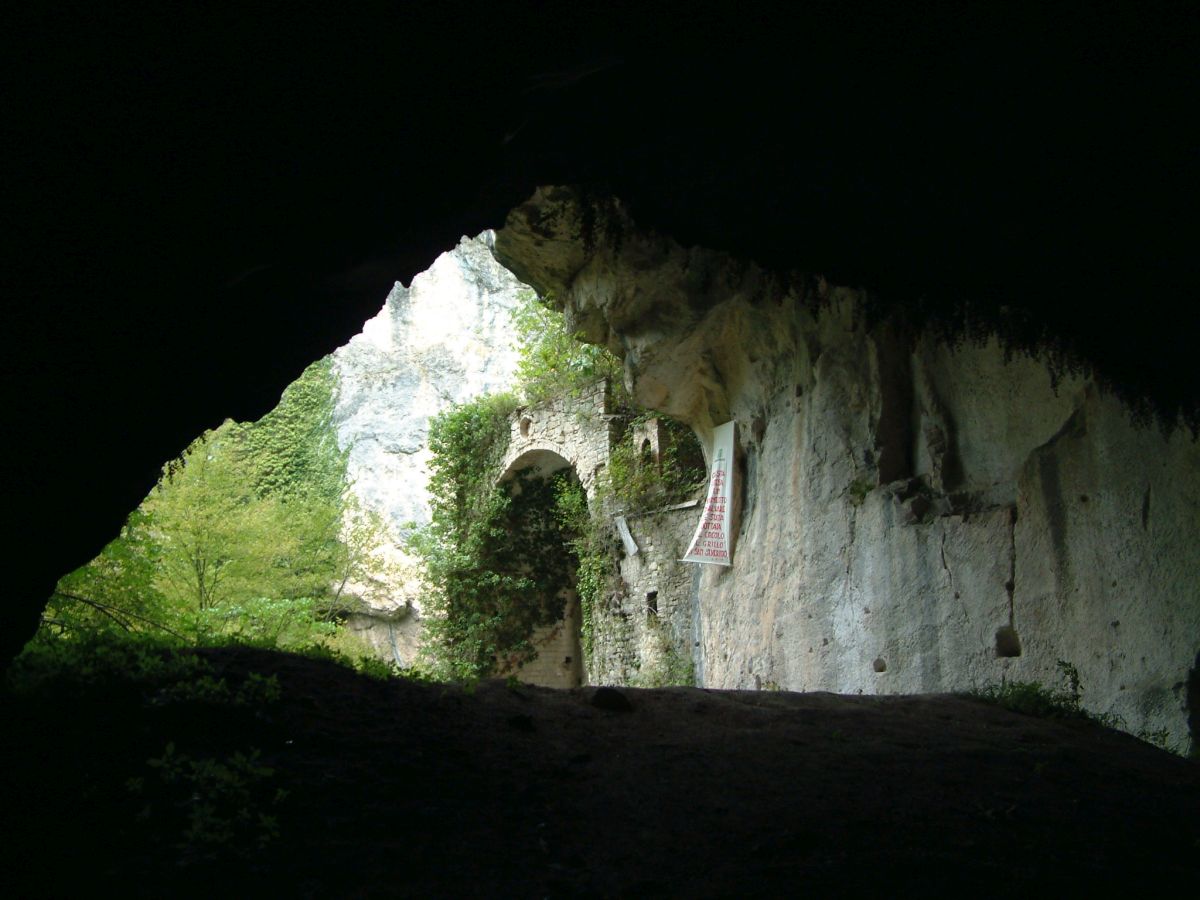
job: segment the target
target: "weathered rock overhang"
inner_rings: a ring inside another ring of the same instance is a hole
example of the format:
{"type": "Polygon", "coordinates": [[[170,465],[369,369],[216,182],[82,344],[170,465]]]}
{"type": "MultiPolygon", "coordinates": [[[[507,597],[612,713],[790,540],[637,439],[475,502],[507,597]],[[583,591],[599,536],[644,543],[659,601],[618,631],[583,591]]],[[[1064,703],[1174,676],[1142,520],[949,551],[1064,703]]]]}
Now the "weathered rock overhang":
{"type": "Polygon", "coordinates": [[[1014,677],[1056,684],[1059,659],[1079,668],[1087,707],[1119,715],[1132,732],[1163,730],[1182,748],[1197,701],[1186,686],[1200,647],[1200,550],[1196,547],[1195,510],[1200,502],[1200,446],[1187,434],[1134,426],[1130,410],[1085,375],[1052,377],[1048,358],[1010,353],[985,329],[966,342],[872,318],[870,296],[814,278],[781,278],[728,254],[681,246],[665,236],[639,229],[616,200],[597,205],[568,189],[543,189],[512,213],[496,240],[496,253],[519,277],[557,299],[571,323],[624,358],[626,383],[639,403],[686,421],[704,438],[714,424],[734,418],[745,457],[743,511],[736,563],[728,572],[706,572],[699,581],[696,665],[708,686],[738,688],[769,683],[792,689],[879,692],[961,690],[1014,677]]]}

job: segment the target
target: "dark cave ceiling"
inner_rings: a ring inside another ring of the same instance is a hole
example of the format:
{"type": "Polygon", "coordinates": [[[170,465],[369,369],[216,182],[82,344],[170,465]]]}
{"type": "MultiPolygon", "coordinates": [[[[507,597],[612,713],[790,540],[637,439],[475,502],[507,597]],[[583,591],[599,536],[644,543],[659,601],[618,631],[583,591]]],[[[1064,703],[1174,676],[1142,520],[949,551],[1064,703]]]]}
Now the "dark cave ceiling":
{"type": "Polygon", "coordinates": [[[4,376],[10,427],[7,504],[26,536],[11,546],[9,636],[28,633],[34,610],[59,573],[93,554],[152,483],[163,460],[226,417],[257,418],[305,364],[345,341],[378,306],[393,280],[409,280],[462,235],[494,226],[538,184],[580,184],[621,197],[639,223],[777,267],[871,288],[884,297],[1016,306],[1173,403],[1200,397],[1190,355],[1194,336],[1196,147],[1188,125],[1196,110],[1196,17],[1186,4],[1044,6],[1026,15],[1001,6],[897,8],[810,4],[803,9],[743,4],[730,16],[700,6],[578,3],[560,10],[447,3],[419,10],[403,4],[353,14],[267,5],[229,15],[179,7],[132,11],[117,5],[25,9],[9,31],[21,39],[7,60],[5,204],[8,208],[4,376]]]}

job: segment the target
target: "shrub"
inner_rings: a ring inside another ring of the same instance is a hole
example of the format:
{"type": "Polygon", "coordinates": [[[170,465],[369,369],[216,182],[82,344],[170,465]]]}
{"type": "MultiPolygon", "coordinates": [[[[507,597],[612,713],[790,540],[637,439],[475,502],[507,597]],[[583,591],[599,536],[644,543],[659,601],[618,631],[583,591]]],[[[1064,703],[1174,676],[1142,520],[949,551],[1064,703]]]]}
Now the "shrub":
{"type": "MultiPolygon", "coordinates": [[[[1015,712],[1043,718],[1083,718],[1105,727],[1129,732],[1128,724],[1120,715],[1113,713],[1092,713],[1082,707],[1083,684],[1077,667],[1065,660],[1057,660],[1056,667],[1061,677],[1061,686],[1057,688],[1048,687],[1037,681],[1011,681],[972,690],[968,695],[977,699],[996,704],[1015,712]]],[[[1183,754],[1182,748],[1171,746],[1167,729],[1150,730],[1142,729],[1134,736],[1169,752],[1183,754]]]]}
{"type": "Polygon", "coordinates": [[[1045,718],[1095,717],[1089,715],[1081,706],[1082,684],[1077,668],[1069,662],[1060,659],[1056,664],[1063,683],[1059,689],[1048,687],[1037,681],[1003,681],[999,684],[973,690],[969,694],[978,699],[998,705],[1015,712],[1045,718]]]}
{"type": "Polygon", "coordinates": [[[519,357],[516,374],[520,392],[527,403],[538,403],[566,396],[579,396],[605,378],[620,390],[622,367],[620,360],[604,348],[583,342],[581,335],[568,330],[563,314],[529,290],[521,295],[520,303],[514,312],[514,324],[517,332],[519,357]]]}

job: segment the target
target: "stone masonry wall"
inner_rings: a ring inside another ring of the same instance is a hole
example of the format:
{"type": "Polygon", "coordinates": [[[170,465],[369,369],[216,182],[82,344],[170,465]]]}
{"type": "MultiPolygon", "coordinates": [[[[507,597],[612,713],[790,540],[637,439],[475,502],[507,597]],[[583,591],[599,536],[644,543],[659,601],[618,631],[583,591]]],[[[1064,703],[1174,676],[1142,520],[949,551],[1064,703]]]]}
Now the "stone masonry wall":
{"type": "MultiPolygon", "coordinates": [[[[519,679],[550,686],[571,687],[585,681],[594,684],[658,684],[688,676],[697,632],[693,586],[696,566],[679,562],[699,518],[699,504],[630,518],[626,521],[640,551],[620,560],[621,588],[601,601],[592,612],[593,647],[580,669],[572,666],[579,658],[580,613],[577,602],[569,603],[565,620],[535,636],[539,657],[516,673],[519,679]]],[[[510,444],[503,466],[505,473],[533,467],[546,474],[568,465],[575,469],[594,509],[596,478],[605,466],[619,428],[618,417],[610,413],[605,389],[599,385],[595,391],[580,398],[567,398],[518,410],[512,418],[510,444]]],[[[609,526],[615,530],[615,517],[609,512],[609,526]]]]}
{"type": "Polygon", "coordinates": [[[648,686],[685,681],[689,683],[696,677],[693,660],[698,638],[698,626],[695,588],[702,566],[680,562],[698,522],[702,504],[695,501],[679,508],[628,518],[629,531],[639,549],[637,554],[624,556],[620,562],[621,592],[613,595],[593,616],[593,649],[590,659],[589,682],[597,684],[632,684],[648,686]]]}
{"type": "Polygon", "coordinates": [[[566,397],[540,404],[520,408],[511,418],[509,445],[500,468],[503,474],[527,467],[542,454],[554,454],[573,468],[591,499],[597,474],[606,463],[613,438],[615,425],[609,406],[606,387],[598,383],[593,390],[579,397],[566,397]]]}

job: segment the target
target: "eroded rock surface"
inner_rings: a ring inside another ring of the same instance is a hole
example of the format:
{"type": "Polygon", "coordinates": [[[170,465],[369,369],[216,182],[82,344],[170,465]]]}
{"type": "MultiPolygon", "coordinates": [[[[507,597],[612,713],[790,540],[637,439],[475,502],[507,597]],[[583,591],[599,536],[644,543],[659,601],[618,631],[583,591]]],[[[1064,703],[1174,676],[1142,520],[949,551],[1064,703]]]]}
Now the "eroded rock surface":
{"type": "Polygon", "coordinates": [[[431,268],[414,278],[409,288],[397,282],[379,313],[365,324],[362,332],[333,354],[338,387],[334,417],[340,447],[350,449],[348,475],[363,506],[382,515],[392,531],[393,545],[386,554],[395,571],[380,583],[352,585],[350,590],[362,603],[362,611],[351,618],[350,626],[384,657],[410,664],[419,638],[420,593],[408,560],[396,544],[408,523],[425,524],[429,519],[428,427],[430,418],[452,405],[486,393],[511,389],[516,363],[512,312],[526,288],[494,260],[490,250],[493,234],[486,232],[473,239],[464,238],[454,250],[439,257],[431,268]]]}
{"type": "Polygon", "coordinates": [[[1200,644],[1200,551],[1195,540],[1200,490],[1200,446],[1182,428],[1170,436],[1132,426],[1128,411],[1081,376],[1053,383],[1044,360],[1007,357],[996,341],[951,347],[926,335],[903,341],[886,326],[866,327],[864,293],[815,279],[779,279],[749,263],[638,230],[616,203],[598,206],[564,189],[542,189],[510,215],[495,244],[497,258],[541,292],[553,295],[588,338],[620,352],[637,401],[689,422],[703,439],[719,423],[735,418],[742,465],[742,514],[732,569],[706,568],[696,587],[699,621],[694,663],[702,684],[725,689],[777,685],[786,689],[878,693],[958,690],[1015,678],[1058,684],[1060,659],[1078,668],[1088,709],[1116,714],[1134,732],[1164,730],[1180,750],[1189,742],[1187,680],[1200,644]]]}
{"type": "Polygon", "coordinates": [[[516,365],[515,335],[511,315],[525,287],[493,259],[490,252],[491,232],[472,239],[464,238],[454,250],[439,257],[427,271],[415,277],[409,288],[397,282],[379,313],[365,324],[362,332],[333,354],[339,389],[334,417],[340,446],[350,448],[349,472],[360,498],[398,524],[428,521],[427,465],[429,458],[427,442],[429,418],[453,404],[487,393],[511,389],[516,365]]]}

